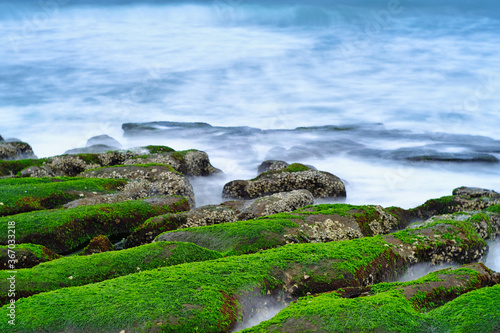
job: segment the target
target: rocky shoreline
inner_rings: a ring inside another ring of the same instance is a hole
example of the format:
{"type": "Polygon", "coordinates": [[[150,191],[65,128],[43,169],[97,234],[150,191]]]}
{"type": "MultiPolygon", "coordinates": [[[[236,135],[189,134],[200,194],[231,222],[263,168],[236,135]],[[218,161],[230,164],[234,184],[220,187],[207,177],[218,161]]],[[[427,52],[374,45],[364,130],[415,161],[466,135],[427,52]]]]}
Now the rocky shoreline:
{"type": "MultiPolygon", "coordinates": [[[[0,321],[0,331],[28,332],[231,332],[242,328],[241,324],[258,313],[269,311],[269,303],[285,308],[275,316],[243,332],[474,332],[497,332],[500,328],[500,275],[482,264],[488,254],[488,242],[500,237],[500,194],[490,189],[463,187],[454,189],[450,196],[433,199],[411,209],[370,205],[314,204],[316,199],[329,198],[341,200],[348,196],[344,181],[335,175],[304,164],[272,160],[263,161],[253,179],[228,181],[221,192],[212,194],[228,200],[218,205],[198,206],[191,181],[200,177],[210,178],[224,172],[213,166],[206,152],[195,150],[176,151],[167,146],[147,146],[121,150],[119,142],[106,136],[89,139],[87,147],[73,150],[64,155],[38,159],[29,145],[18,140],[0,140],[0,221],[3,227],[15,224],[16,259],[10,258],[8,233],[0,233],[0,284],[3,290],[9,289],[9,271],[17,270],[15,296],[0,295],[1,315],[5,318],[11,311],[10,304],[15,304],[16,326],[0,321]],[[435,265],[450,263],[464,266],[437,271],[412,282],[394,282],[409,269],[420,263],[435,265]],[[464,303],[471,304],[466,312],[461,311],[464,303]]],[[[156,127],[127,124],[128,135],[136,135],[142,131],[157,131],[156,127]]],[[[207,123],[189,128],[213,130],[207,123]]],[[[238,133],[252,129],[237,128],[238,133]]]]}

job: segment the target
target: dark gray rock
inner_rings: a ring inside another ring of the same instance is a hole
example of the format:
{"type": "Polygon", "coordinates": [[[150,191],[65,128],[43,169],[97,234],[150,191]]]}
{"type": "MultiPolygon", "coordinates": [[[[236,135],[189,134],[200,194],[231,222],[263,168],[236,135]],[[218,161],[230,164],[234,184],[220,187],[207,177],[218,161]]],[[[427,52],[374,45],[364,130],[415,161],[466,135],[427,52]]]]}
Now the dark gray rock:
{"type": "Polygon", "coordinates": [[[0,143],[3,142],[4,142],[4,140],[2,136],[0,134],[0,143]]]}
{"type": "Polygon", "coordinates": [[[469,199],[485,197],[492,198],[500,198],[500,194],[492,190],[485,189],[472,187],[461,187],[453,190],[453,195],[458,196],[465,197],[469,199]]]}
{"type": "Polygon", "coordinates": [[[260,198],[254,200],[241,210],[241,211],[237,216],[237,220],[247,220],[269,215],[285,212],[290,212],[303,207],[314,204],[314,198],[310,191],[301,189],[303,190],[296,190],[289,192],[282,192],[260,198]]]}
{"type": "Polygon", "coordinates": [[[258,168],[258,174],[259,174],[270,171],[277,171],[282,170],[288,167],[290,165],[289,164],[283,161],[277,160],[269,160],[262,162],[260,166],[258,168]]]}
{"type": "Polygon", "coordinates": [[[346,196],[345,184],[337,177],[329,172],[317,171],[303,165],[297,164],[293,164],[289,167],[279,171],[266,172],[251,180],[234,180],[224,185],[222,196],[224,198],[253,199],[264,196],[281,192],[287,192],[295,190],[304,189],[312,193],[315,198],[336,197],[342,198],[346,196]]]}
{"type": "Polygon", "coordinates": [[[118,150],[120,148],[111,146],[100,144],[99,145],[95,145],[83,148],[76,148],[65,151],[64,154],[72,154],[70,155],[79,154],[100,153],[106,153],[112,151],[118,150]]]}
{"type": "Polygon", "coordinates": [[[196,150],[188,150],[190,151],[176,152],[170,152],[158,154],[154,154],[141,158],[135,158],[127,159],[124,163],[125,165],[144,164],[155,163],[171,165],[176,171],[188,176],[207,176],[221,172],[220,170],[212,166],[208,156],[205,152],[196,150]]]}
{"type": "Polygon", "coordinates": [[[7,140],[0,143],[0,160],[8,160],[31,159],[35,159],[38,157],[34,153],[31,146],[27,143],[22,142],[18,140],[19,141],[11,141],[7,140]]]}
{"type": "Polygon", "coordinates": [[[170,167],[157,165],[148,167],[129,165],[124,166],[112,167],[85,171],[79,175],[87,178],[106,178],[125,179],[134,180],[126,184],[123,191],[127,195],[131,195],[136,199],[145,198],[153,196],[172,195],[184,196],[189,202],[192,208],[195,206],[195,200],[193,188],[187,177],[181,174],[176,172],[170,167]]]}
{"type": "Polygon", "coordinates": [[[98,135],[100,136],[95,136],[89,139],[86,144],[86,147],[90,147],[98,145],[108,146],[113,147],[120,148],[122,145],[115,139],[107,135],[98,135]]]}

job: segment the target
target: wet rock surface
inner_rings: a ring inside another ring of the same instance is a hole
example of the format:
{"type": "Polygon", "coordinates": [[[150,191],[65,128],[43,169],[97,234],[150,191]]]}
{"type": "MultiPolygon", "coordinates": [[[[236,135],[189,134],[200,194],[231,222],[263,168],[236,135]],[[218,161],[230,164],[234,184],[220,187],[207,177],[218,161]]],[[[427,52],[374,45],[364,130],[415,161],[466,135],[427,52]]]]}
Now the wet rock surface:
{"type": "Polygon", "coordinates": [[[106,236],[102,235],[99,235],[91,240],[88,245],[84,248],[80,255],[90,255],[98,253],[112,251],[113,249],[113,245],[110,240],[106,236]]]}
{"type": "Polygon", "coordinates": [[[10,160],[31,159],[35,159],[37,158],[33,151],[32,147],[27,143],[19,141],[12,141],[8,140],[6,141],[2,139],[0,142],[0,160],[10,160]]]}
{"type": "Polygon", "coordinates": [[[346,195],[345,185],[339,178],[330,173],[321,171],[317,171],[300,164],[293,164],[287,168],[276,171],[271,171],[260,174],[257,178],[250,180],[237,180],[229,182],[224,186],[222,194],[223,198],[253,199],[267,195],[282,192],[287,192],[295,190],[304,189],[312,193],[315,198],[320,198],[333,197],[344,198],[346,195]]]}

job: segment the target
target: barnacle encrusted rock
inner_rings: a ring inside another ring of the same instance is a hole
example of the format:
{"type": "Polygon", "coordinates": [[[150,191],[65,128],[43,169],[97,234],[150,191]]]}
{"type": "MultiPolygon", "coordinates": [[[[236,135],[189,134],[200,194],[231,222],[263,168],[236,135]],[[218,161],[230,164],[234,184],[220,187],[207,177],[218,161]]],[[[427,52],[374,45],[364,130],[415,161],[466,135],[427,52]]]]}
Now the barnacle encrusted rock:
{"type": "Polygon", "coordinates": [[[157,163],[171,165],[174,169],[188,176],[206,176],[221,172],[221,171],[212,166],[208,156],[205,152],[196,150],[187,150],[189,151],[175,152],[157,153],[142,157],[128,159],[123,163],[127,165],[157,163]]]}
{"type": "Polygon", "coordinates": [[[336,197],[345,197],[346,193],[345,186],[341,180],[333,174],[326,172],[313,170],[306,166],[299,164],[292,164],[287,168],[277,171],[271,171],[261,174],[256,178],[252,180],[238,180],[232,181],[226,184],[223,189],[222,196],[226,198],[252,199],[271,194],[301,189],[305,189],[311,192],[315,198],[336,197]]]}
{"type": "Polygon", "coordinates": [[[164,165],[144,166],[139,166],[129,165],[127,166],[122,166],[96,169],[87,171],[81,174],[82,177],[93,178],[105,178],[128,179],[133,180],[124,187],[122,194],[107,196],[108,199],[122,201],[123,196],[128,196],[132,199],[138,199],[152,196],[167,195],[176,195],[185,197],[193,208],[195,203],[194,191],[187,177],[177,172],[168,166],[164,165]]]}
{"type": "Polygon", "coordinates": [[[247,220],[283,212],[290,212],[303,207],[314,204],[314,196],[307,190],[301,190],[296,190],[289,192],[282,192],[256,199],[246,206],[237,217],[238,220],[247,220]]]}
{"type": "Polygon", "coordinates": [[[143,224],[134,230],[132,234],[127,237],[125,246],[128,248],[152,242],[158,235],[164,232],[181,228],[196,227],[235,222],[236,220],[236,211],[229,207],[221,205],[207,205],[185,212],[174,214],[166,214],[149,219],[143,224]]]}
{"type": "Polygon", "coordinates": [[[0,160],[7,160],[30,159],[35,159],[37,158],[34,153],[32,147],[28,143],[16,141],[3,141],[3,139],[0,143],[0,160]]]}

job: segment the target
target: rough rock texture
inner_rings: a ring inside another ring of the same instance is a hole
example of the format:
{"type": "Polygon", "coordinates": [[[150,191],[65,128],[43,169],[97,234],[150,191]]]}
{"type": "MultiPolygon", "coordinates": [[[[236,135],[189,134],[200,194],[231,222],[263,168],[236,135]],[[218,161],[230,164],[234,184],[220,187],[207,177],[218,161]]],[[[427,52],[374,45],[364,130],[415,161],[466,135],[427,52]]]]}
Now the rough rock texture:
{"type": "MultiPolygon", "coordinates": [[[[461,303],[456,305],[457,318],[461,325],[468,323],[469,329],[462,329],[456,324],[449,325],[450,316],[441,316],[438,311],[428,311],[448,303],[453,307],[453,300],[471,292],[486,290],[499,283],[499,277],[481,264],[472,264],[457,268],[451,268],[431,273],[420,279],[405,283],[384,283],[372,286],[343,288],[331,293],[325,293],[299,299],[271,319],[245,331],[262,333],[271,332],[277,333],[328,332],[407,332],[417,333],[438,332],[498,332],[494,327],[498,325],[498,320],[488,320],[490,316],[483,312],[476,325],[470,325],[470,313],[478,304],[464,308],[461,303]],[[485,325],[480,328],[477,324],[485,325]]],[[[483,302],[479,312],[494,310],[495,298],[489,302],[483,302]]]]}
{"type": "Polygon", "coordinates": [[[22,142],[10,142],[0,141],[0,160],[8,160],[31,159],[35,159],[37,158],[34,153],[31,146],[29,144],[22,142]]]}
{"type": "Polygon", "coordinates": [[[291,165],[289,168],[278,171],[272,171],[264,173],[252,180],[237,180],[229,182],[224,186],[222,196],[226,198],[252,199],[271,194],[301,189],[305,189],[311,192],[315,198],[336,197],[345,197],[346,193],[344,184],[339,178],[327,172],[316,171],[301,165],[297,171],[290,169],[296,165],[291,165]]]}
{"type": "MultiPolygon", "coordinates": [[[[45,247],[40,245],[30,244],[16,244],[15,250],[16,258],[14,259],[15,263],[15,269],[31,268],[43,262],[45,262],[60,258],[61,256],[52,251],[45,247]]],[[[9,266],[9,248],[6,246],[0,246],[0,270],[12,270],[9,266]]]]}
{"type": "Polygon", "coordinates": [[[456,196],[460,196],[469,199],[485,197],[490,198],[500,198],[500,194],[492,190],[485,189],[472,187],[461,187],[453,190],[453,195],[456,196]]]}
{"type": "Polygon", "coordinates": [[[113,249],[113,245],[110,240],[106,236],[102,235],[99,235],[92,239],[89,243],[83,250],[80,254],[81,255],[91,255],[97,253],[112,251],[113,249]]]}
{"type": "Polygon", "coordinates": [[[283,161],[275,160],[268,160],[263,162],[262,162],[260,166],[258,168],[258,174],[259,174],[270,171],[277,171],[285,169],[289,166],[289,164],[283,161]]]}
{"type": "MultiPolygon", "coordinates": [[[[126,166],[122,166],[96,169],[87,171],[81,174],[82,177],[93,178],[105,178],[128,179],[132,180],[123,189],[124,195],[133,198],[144,198],[152,196],[167,195],[175,195],[182,196],[188,199],[192,208],[195,204],[194,191],[187,177],[176,172],[167,166],[156,165],[154,166],[137,166],[130,165],[126,166]]],[[[120,195],[113,197],[119,199],[120,195]]]]}
{"type": "Polygon", "coordinates": [[[170,165],[177,171],[188,176],[208,176],[216,173],[220,173],[221,171],[212,166],[208,156],[205,152],[196,150],[188,150],[190,151],[178,152],[171,152],[156,154],[152,154],[144,157],[127,159],[123,164],[127,165],[157,163],[170,165]]]}
{"type": "Polygon", "coordinates": [[[399,220],[378,206],[357,206],[342,204],[334,204],[332,205],[323,205],[309,206],[290,213],[282,213],[247,221],[239,221],[234,223],[215,225],[209,227],[184,229],[167,232],[158,236],[156,240],[191,242],[210,249],[235,255],[258,252],[258,251],[295,243],[306,243],[329,242],[341,240],[347,240],[375,235],[378,230],[373,231],[370,224],[382,226],[387,232],[396,230],[400,227],[399,220]]]}
{"type": "MultiPolygon", "coordinates": [[[[452,240],[434,236],[443,234],[432,224],[412,235],[400,231],[390,236],[377,236],[340,242],[305,244],[296,244],[238,257],[232,257],[166,267],[78,288],[65,288],[16,301],[16,312],[25,314],[16,318],[16,329],[28,332],[75,330],[74,323],[83,318],[87,320],[79,322],[78,332],[91,333],[95,332],[144,331],[161,330],[167,332],[191,332],[195,326],[201,333],[231,332],[239,317],[242,301],[255,291],[283,299],[305,296],[309,293],[320,293],[350,287],[364,287],[392,279],[403,272],[412,263],[400,249],[418,243],[415,257],[423,260],[452,240]],[[96,313],[107,314],[95,317],[96,313]]],[[[444,230],[451,228],[458,233],[453,238],[461,250],[473,253],[460,262],[467,263],[478,259],[473,254],[487,245],[463,222],[446,226],[444,230]]],[[[399,292],[384,300],[394,307],[394,302],[405,297],[399,292]]],[[[378,309],[379,302],[367,304],[366,309],[378,309]]],[[[0,325],[0,330],[6,330],[11,326],[4,320],[0,325]]],[[[6,316],[9,310],[4,306],[0,311],[0,316],[6,316]]],[[[378,317],[385,317],[386,312],[372,311],[378,317]]],[[[379,299],[366,297],[367,300],[384,301],[379,299]]],[[[358,317],[354,316],[349,319],[356,322],[358,317]]],[[[400,309],[397,301],[395,314],[400,309]]],[[[358,297],[352,302],[360,302],[358,297]]]]}
{"type": "Polygon", "coordinates": [[[308,190],[295,190],[290,192],[282,192],[256,199],[246,206],[237,216],[237,220],[247,220],[283,212],[290,212],[303,207],[314,204],[314,197],[308,190]]]}
{"type": "Polygon", "coordinates": [[[213,205],[204,206],[185,212],[174,214],[168,214],[151,218],[142,225],[135,229],[131,235],[127,237],[125,247],[129,248],[152,242],[158,235],[164,232],[181,228],[196,227],[218,224],[236,222],[236,213],[233,209],[221,205],[217,206],[213,205]]]}

